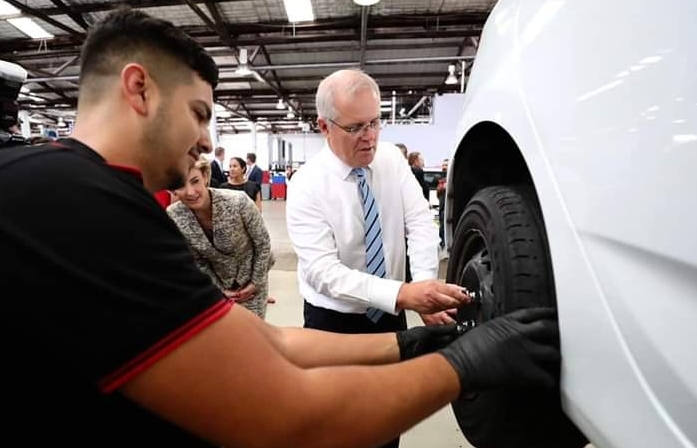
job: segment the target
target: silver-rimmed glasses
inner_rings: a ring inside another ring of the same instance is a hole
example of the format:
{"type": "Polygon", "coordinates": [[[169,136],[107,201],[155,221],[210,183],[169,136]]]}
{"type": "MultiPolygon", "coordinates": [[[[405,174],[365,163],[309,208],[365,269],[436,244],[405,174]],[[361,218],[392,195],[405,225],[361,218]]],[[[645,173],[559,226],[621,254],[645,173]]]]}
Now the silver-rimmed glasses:
{"type": "Polygon", "coordinates": [[[338,127],[355,138],[363,136],[368,130],[376,131],[382,128],[381,119],[378,117],[367,123],[354,125],[350,126],[346,126],[342,125],[331,119],[327,120],[338,127]]]}

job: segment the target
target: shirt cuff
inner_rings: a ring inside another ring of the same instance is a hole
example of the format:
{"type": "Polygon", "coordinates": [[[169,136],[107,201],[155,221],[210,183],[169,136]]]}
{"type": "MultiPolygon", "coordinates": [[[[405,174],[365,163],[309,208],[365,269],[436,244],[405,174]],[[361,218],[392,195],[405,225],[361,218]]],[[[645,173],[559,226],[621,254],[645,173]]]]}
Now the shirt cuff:
{"type": "Polygon", "coordinates": [[[379,309],[394,315],[398,314],[395,309],[398,294],[403,282],[395,280],[373,277],[370,287],[370,302],[372,307],[379,309]]]}
{"type": "Polygon", "coordinates": [[[437,279],[438,277],[438,271],[437,269],[435,270],[426,270],[413,273],[412,274],[412,280],[413,282],[426,280],[437,279]]]}

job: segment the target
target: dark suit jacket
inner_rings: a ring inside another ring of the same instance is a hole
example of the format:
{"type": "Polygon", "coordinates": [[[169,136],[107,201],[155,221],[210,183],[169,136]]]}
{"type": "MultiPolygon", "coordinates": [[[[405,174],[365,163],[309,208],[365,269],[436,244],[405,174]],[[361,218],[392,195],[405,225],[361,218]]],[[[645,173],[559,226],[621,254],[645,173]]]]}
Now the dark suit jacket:
{"type": "Polygon", "coordinates": [[[249,173],[247,177],[248,181],[252,181],[257,183],[257,184],[261,185],[262,181],[262,170],[256,165],[254,165],[254,166],[249,173]]]}
{"type": "Polygon", "coordinates": [[[226,175],[221,168],[216,158],[215,160],[211,161],[211,186],[216,187],[228,180],[226,175]]]}

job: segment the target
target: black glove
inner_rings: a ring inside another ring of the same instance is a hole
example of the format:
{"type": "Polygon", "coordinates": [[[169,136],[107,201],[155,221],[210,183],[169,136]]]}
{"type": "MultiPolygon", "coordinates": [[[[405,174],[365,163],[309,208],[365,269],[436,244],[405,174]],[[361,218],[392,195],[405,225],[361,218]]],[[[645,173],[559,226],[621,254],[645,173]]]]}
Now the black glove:
{"type": "Polygon", "coordinates": [[[397,340],[400,352],[400,359],[403,360],[411,359],[443,348],[456,339],[459,335],[456,324],[448,324],[446,325],[434,325],[420,326],[397,332],[397,340]]]}
{"type": "Polygon", "coordinates": [[[466,333],[446,347],[439,351],[451,364],[459,376],[462,392],[499,388],[541,387],[551,389],[557,384],[560,367],[559,334],[555,310],[551,308],[533,308],[520,310],[488,321],[466,333]]]}

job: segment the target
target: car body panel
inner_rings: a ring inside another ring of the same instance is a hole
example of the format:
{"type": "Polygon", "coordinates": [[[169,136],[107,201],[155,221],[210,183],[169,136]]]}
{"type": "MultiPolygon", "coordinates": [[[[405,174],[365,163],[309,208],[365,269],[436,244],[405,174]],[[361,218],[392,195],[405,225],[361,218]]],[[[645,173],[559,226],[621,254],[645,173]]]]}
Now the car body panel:
{"type": "MultiPolygon", "coordinates": [[[[494,122],[507,132],[520,149],[534,184],[545,220],[553,266],[562,334],[563,366],[562,392],[564,409],[597,447],[694,447],[697,443],[697,357],[691,341],[697,341],[697,326],[690,325],[697,313],[697,212],[694,197],[697,187],[697,49],[694,45],[697,2],[686,0],[624,2],[582,1],[504,0],[497,3],[485,27],[467,89],[457,142],[462,141],[473,127],[482,122],[494,122]]],[[[451,156],[451,168],[464,158],[467,145],[460,145],[451,156]]],[[[448,190],[455,188],[452,177],[455,169],[448,170],[448,190]]],[[[446,240],[452,237],[452,225],[446,228],[446,240]]],[[[448,201],[445,221],[454,206],[448,201]]]]}

